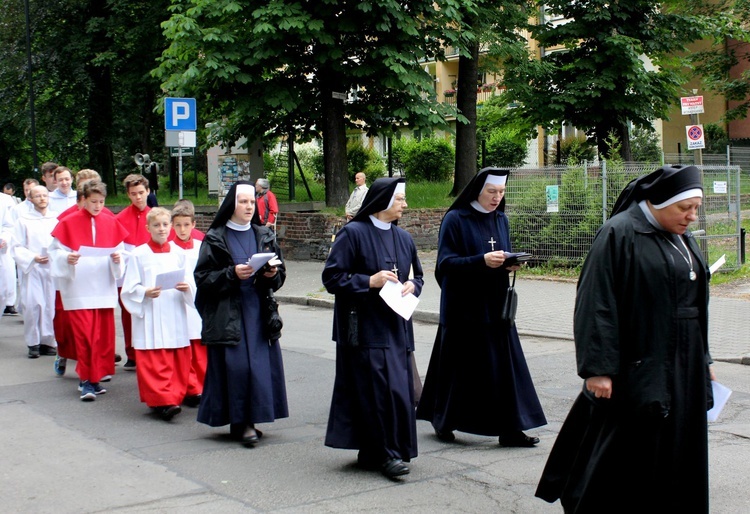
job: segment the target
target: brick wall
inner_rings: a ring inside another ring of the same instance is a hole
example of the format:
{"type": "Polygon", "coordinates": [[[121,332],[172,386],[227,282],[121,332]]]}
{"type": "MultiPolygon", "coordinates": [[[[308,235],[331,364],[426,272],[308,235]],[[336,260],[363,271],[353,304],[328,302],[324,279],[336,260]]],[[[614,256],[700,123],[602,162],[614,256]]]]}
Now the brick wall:
{"type": "MultiPolygon", "coordinates": [[[[278,240],[284,253],[285,258],[299,260],[326,260],[332,240],[332,236],[343,225],[343,219],[332,214],[301,212],[281,212],[277,221],[278,240]]],[[[406,211],[399,225],[411,234],[419,250],[431,250],[437,248],[438,229],[446,209],[411,209],[406,211]]],[[[196,227],[204,232],[208,230],[215,214],[216,208],[198,207],[196,211],[196,227]]]]}

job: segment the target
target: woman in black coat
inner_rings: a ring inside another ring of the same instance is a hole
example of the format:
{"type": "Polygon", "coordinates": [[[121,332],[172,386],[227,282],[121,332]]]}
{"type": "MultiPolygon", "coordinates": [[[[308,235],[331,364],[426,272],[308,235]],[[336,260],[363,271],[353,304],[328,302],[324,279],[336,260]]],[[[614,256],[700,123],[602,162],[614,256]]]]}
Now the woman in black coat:
{"type": "Polygon", "coordinates": [[[666,166],[632,182],[620,195],[611,218],[599,230],[584,264],[577,289],[574,329],[578,375],[585,380],[582,389],[561,429],[539,483],[536,495],[550,503],[560,499],[565,512],[708,512],[708,455],[706,410],[712,406],[710,358],[707,340],[708,269],[699,248],[687,227],[696,220],[703,194],[700,169],[693,166],[666,166]]]}
{"type": "Polygon", "coordinates": [[[255,189],[250,183],[241,181],[231,187],[202,243],[194,274],[197,286],[196,305],[203,321],[202,343],[208,346],[208,363],[202,398],[198,413],[198,421],[213,426],[230,425],[231,434],[248,446],[255,445],[263,434],[255,428],[255,423],[264,423],[288,416],[288,410],[281,350],[277,338],[267,332],[261,311],[266,303],[269,290],[277,291],[286,279],[283,262],[257,270],[246,264],[254,254],[274,252],[281,260],[281,251],[271,230],[256,224],[255,189]]]}

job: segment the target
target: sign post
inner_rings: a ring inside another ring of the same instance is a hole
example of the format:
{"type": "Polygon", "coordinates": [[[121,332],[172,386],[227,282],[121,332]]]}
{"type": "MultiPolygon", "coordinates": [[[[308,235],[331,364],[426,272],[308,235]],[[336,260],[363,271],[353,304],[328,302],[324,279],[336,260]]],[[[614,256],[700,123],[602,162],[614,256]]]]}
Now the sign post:
{"type": "Polygon", "coordinates": [[[192,98],[165,98],[165,132],[166,146],[178,148],[178,166],[179,188],[179,198],[183,199],[183,171],[182,166],[183,148],[194,148],[196,144],[197,116],[197,107],[196,100],[192,98]]]}

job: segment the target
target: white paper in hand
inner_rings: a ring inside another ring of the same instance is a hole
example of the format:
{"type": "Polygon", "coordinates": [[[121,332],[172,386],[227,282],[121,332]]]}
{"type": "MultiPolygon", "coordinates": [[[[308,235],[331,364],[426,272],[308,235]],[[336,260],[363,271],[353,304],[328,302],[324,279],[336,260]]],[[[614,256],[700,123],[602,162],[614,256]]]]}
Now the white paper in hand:
{"type": "Polygon", "coordinates": [[[410,293],[404,296],[400,293],[404,287],[402,283],[398,282],[387,281],[381,290],[380,295],[389,307],[405,319],[409,320],[420,300],[414,295],[410,293]]]}
{"type": "Polygon", "coordinates": [[[249,266],[253,268],[253,275],[267,263],[267,262],[277,255],[274,253],[256,253],[245,263],[249,266]]]}
{"type": "Polygon", "coordinates": [[[714,402],[714,407],[707,412],[707,421],[711,422],[715,422],[718,418],[732,392],[733,391],[716,381],[712,381],[712,387],[714,402]]]}

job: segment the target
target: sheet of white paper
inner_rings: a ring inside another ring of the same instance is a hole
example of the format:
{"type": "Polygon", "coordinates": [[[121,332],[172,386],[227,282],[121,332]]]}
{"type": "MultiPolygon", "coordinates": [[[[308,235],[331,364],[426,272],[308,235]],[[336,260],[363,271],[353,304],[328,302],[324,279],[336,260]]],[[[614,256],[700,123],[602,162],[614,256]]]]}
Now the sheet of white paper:
{"type": "Polygon", "coordinates": [[[39,255],[43,257],[47,257],[48,255],[48,247],[42,247],[39,255]]]}
{"type": "Polygon", "coordinates": [[[724,254],[712,265],[711,265],[709,269],[711,274],[714,274],[726,261],[725,254],[724,254]]]}
{"type": "Polygon", "coordinates": [[[414,295],[410,293],[402,297],[401,292],[403,288],[403,284],[399,282],[395,282],[387,281],[381,290],[380,295],[389,307],[405,319],[409,320],[420,300],[414,295]]]}
{"type": "Polygon", "coordinates": [[[164,290],[176,288],[176,285],[180,282],[185,282],[185,270],[183,269],[176,270],[158,274],[155,278],[155,287],[160,287],[164,290]]]}
{"type": "Polygon", "coordinates": [[[108,257],[118,249],[116,247],[106,248],[86,246],[79,246],[78,253],[83,257],[108,257]]]}
{"type": "Polygon", "coordinates": [[[253,268],[253,275],[261,268],[271,259],[277,255],[274,253],[257,253],[250,258],[246,264],[253,268]]]}
{"type": "Polygon", "coordinates": [[[707,412],[707,421],[711,422],[715,422],[718,418],[732,392],[733,391],[716,381],[712,381],[712,387],[714,402],[714,407],[707,412]]]}

